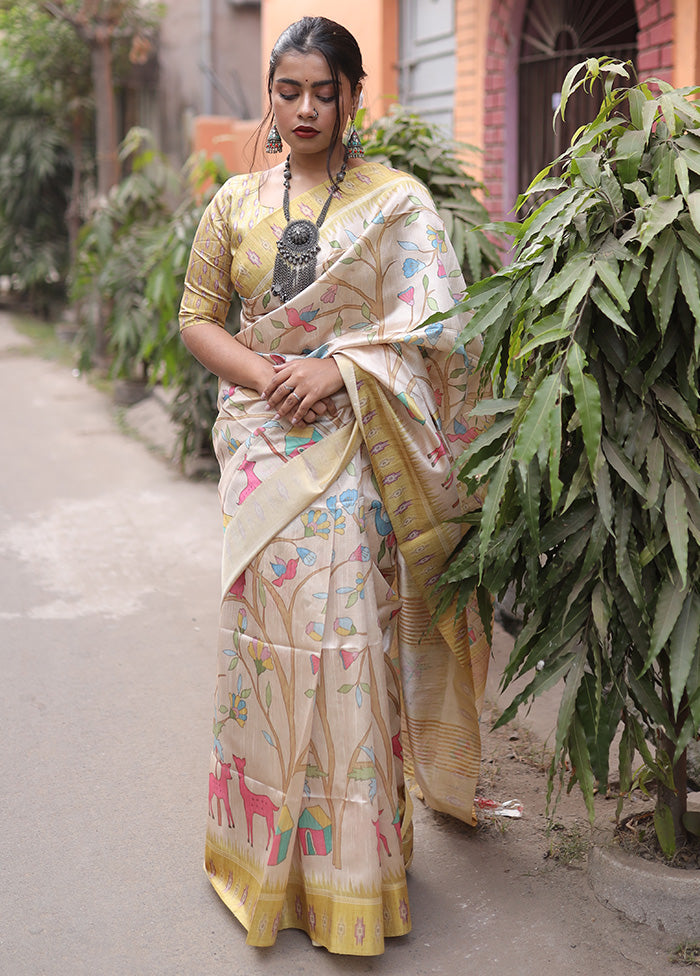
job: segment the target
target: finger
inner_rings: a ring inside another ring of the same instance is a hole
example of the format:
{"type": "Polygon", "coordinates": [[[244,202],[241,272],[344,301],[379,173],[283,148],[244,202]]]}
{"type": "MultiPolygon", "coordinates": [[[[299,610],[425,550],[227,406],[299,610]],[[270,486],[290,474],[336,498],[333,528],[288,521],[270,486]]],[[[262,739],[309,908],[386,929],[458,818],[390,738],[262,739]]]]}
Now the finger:
{"type": "Polygon", "coordinates": [[[276,408],[293,393],[294,388],[293,384],[281,379],[267,387],[263,394],[267,393],[266,401],[276,408]]]}

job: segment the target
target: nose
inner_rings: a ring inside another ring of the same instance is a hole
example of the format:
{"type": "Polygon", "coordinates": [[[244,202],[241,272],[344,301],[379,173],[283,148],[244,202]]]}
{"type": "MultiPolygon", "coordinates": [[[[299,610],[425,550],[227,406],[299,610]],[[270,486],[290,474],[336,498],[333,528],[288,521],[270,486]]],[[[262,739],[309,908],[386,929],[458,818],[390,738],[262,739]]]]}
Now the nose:
{"type": "Polygon", "coordinates": [[[308,92],[303,93],[299,104],[298,115],[305,118],[313,118],[317,117],[317,113],[312,103],[312,94],[308,92]]]}

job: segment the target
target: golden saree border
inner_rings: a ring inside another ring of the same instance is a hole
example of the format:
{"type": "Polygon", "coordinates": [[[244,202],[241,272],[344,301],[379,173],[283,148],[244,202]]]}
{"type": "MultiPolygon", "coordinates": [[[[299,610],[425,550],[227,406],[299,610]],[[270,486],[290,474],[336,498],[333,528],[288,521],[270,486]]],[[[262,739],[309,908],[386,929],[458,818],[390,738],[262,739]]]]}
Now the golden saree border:
{"type": "Polygon", "coordinates": [[[366,444],[375,475],[407,571],[401,578],[402,611],[399,620],[399,641],[403,677],[418,672],[420,676],[412,688],[404,684],[404,724],[408,737],[404,753],[405,772],[416,779],[429,805],[475,825],[473,800],[480,769],[481,747],[479,717],[485,689],[490,649],[478,611],[473,605],[456,617],[454,604],[436,621],[437,629],[431,627],[431,617],[436,605],[435,589],[443,566],[461,535],[459,525],[446,521],[453,512],[446,511],[432,485],[420,478],[421,467],[407,432],[377,380],[344,356],[336,358],[366,444]],[[427,671],[444,676],[441,685],[445,690],[442,698],[431,694],[424,676],[427,671]]]}

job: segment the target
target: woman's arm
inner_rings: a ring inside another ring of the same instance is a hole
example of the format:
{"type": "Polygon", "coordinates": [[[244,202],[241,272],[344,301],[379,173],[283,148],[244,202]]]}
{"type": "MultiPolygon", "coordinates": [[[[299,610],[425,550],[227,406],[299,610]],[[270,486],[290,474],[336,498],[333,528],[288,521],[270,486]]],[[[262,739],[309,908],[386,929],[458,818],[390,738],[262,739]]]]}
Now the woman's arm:
{"type": "Polygon", "coordinates": [[[182,330],[182,339],[189,350],[207,369],[227,382],[254,390],[261,394],[274,377],[274,367],[262,357],[239,342],[221,326],[211,322],[199,321],[182,330]]]}

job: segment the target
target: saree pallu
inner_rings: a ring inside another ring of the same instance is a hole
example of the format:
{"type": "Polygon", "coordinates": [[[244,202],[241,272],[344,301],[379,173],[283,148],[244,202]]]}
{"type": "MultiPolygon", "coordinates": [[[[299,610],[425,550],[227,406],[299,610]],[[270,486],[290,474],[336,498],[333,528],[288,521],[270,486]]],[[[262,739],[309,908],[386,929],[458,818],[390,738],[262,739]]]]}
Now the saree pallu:
{"type": "MultiPolygon", "coordinates": [[[[323,225],[317,282],[283,306],[269,292],[275,253],[285,220],[279,211],[263,213],[253,184],[254,213],[243,233],[235,233],[241,196],[251,194],[251,177],[232,179],[211,203],[195,240],[183,304],[182,325],[209,319],[223,325],[232,286],[241,294],[243,310],[238,341],[277,364],[301,356],[334,357],[346,385],[334,398],[338,414],[294,427],[287,418],[275,417],[253,390],[221,383],[214,441],[222,472],[219,488],[225,523],[218,675],[214,714],[205,866],[215,890],[248,930],[248,943],[269,946],[282,928],[297,927],[333,952],[368,955],[383,952],[385,938],[410,931],[405,867],[411,856],[411,798],[403,780],[406,768],[430,806],[473,823],[473,797],[480,761],[479,716],[490,652],[474,605],[458,618],[449,612],[430,630],[435,585],[461,531],[450,519],[480,499],[461,499],[451,468],[453,454],[479,433],[467,416],[477,396],[479,346],[455,347],[460,317],[423,325],[432,312],[450,310],[463,291],[461,274],[432,200],[418,181],[377,164],[366,163],[350,171],[323,225]]],[[[327,193],[323,186],[292,201],[292,216],[315,220],[327,193]]]]}

